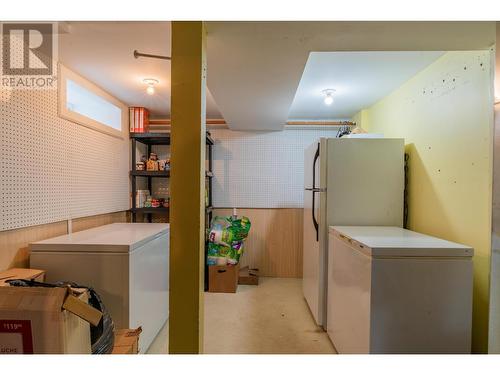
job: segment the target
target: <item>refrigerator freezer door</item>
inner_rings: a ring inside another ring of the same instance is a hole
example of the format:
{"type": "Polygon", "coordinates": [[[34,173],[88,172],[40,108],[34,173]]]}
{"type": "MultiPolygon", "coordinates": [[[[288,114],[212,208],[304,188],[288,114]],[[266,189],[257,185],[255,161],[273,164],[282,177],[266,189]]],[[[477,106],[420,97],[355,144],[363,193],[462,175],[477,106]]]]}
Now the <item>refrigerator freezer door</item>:
{"type": "Polygon", "coordinates": [[[319,142],[315,142],[305,150],[305,156],[304,185],[305,186],[304,197],[304,216],[303,223],[304,227],[303,266],[303,293],[315,320],[317,324],[322,325],[324,318],[323,311],[324,307],[322,295],[323,291],[323,283],[321,282],[323,275],[321,268],[323,264],[320,246],[319,220],[320,192],[319,185],[321,156],[320,155],[320,146],[319,142]]]}
{"type": "MultiPolygon", "coordinates": [[[[331,270],[328,250],[328,226],[335,225],[361,225],[402,226],[403,220],[404,163],[404,139],[358,139],[330,138],[320,140],[326,145],[322,148],[324,159],[322,163],[325,167],[322,182],[327,190],[326,197],[322,202],[325,207],[322,212],[320,223],[320,236],[324,242],[324,263],[327,267],[323,272],[325,281],[324,290],[325,300],[334,281],[328,279],[328,274],[331,270]]],[[[356,298],[363,298],[364,294],[360,291],[361,285],[357,285],[355,291],[359,292],[356,298]]],[[[331,317],[329,312],[325,321],[329,331],[331,317]]],[[[333,308],[329,303],[328,310],[333,308]]],[[[367,265],[358,265],[361,268],[367,265]]],[[[344,314],[350,314],[347,310],[344,314]]],[[[355,311],[353,315],[359,313],[355,311]]]]}
{"type": "Polygon", "coordinates": [[[397,226],[401,227],[403,223],[404,159],[404,139],[345,139],[328,139],[328,174],[327,178],[328,200],[328,210],[327,225],[397,226]]]}

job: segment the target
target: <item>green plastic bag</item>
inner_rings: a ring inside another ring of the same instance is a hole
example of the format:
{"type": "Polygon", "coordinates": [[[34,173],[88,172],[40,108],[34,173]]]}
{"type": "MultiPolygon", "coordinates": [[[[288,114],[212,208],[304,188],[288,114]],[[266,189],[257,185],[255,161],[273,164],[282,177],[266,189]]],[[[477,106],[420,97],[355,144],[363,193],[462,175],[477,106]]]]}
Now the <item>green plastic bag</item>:
{"type": "Polygon", "coordinates": [[[211,242],[210,241],[208,245],[207,264],[210,265],[215,265],[219,262],[217,262],[218,258],[227,258],[227,257],[231,250],[231,248],[227,246],[211,242]]]}
{"type": "Polygon", "coordinates": [[[226,258],[226,262],[229,264],[237,264],[239,261],[243,253],[244,241],[247,237],[251,226],[250,220],[246,217],[238,218],[217,216],[212,220],[208,239],[209,237],[209,242],[207,258],[207,264],[212,265],[217,264],[218,258],[226,258]]]}
{"type": "Polygon", "coordinates": [[[229,251],[227,257],[227,263],[230,264],[234,264],[232,265],[239,263],[240,258],[243,253],[244,241],[238,241],[233,243],[229,249],[229,251]]]}
{"type": "Polygon", "coordinates": [[[212,221],[209,236],[209,241],[215,243],[222,244],[230,247],[232,243],[244,240],[248,235],[251,225],[250,220],[246,217],[235,219],[231,217],[224,217],[216,216],[212,221]]]}

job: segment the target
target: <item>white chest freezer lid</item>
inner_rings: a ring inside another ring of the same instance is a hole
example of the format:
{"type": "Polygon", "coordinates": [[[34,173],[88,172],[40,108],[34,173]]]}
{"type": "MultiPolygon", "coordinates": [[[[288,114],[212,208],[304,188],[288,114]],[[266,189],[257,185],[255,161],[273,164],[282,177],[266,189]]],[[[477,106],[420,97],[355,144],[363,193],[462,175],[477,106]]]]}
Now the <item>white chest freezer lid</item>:
{"type": "Polygon", "coordinates": [[[33,243],[30,246],[32,252],[105,252],[122,253],[130,252],[150,241],[169,232],[169,224],[159,223],[115,223],[94,228],[33,243]]]}
{"type": "Polygon", "coordinates": [[[471,247],[456,243],[397,227],[357,226],[331,226],[330,232],[353,245],[360,251],[368,255],[377,257],[469,257],[473,256],[473,250],[471,247]]]}

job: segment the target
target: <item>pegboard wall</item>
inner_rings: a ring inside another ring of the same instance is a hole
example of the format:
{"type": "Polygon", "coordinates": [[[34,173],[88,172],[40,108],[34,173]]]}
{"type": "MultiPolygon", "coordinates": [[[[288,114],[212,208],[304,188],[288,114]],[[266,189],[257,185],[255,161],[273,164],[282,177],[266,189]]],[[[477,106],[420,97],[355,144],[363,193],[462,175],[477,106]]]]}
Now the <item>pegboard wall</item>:
{"type": "Polygon", "coordinates": [[[278,132],[243,132],[224,129],[211,129],[211,136],[215,139],[213,173],[214,171],[213,192],[214,207],[265,208],[286,208],[303,207],[304,171],[304,149],[320,137],[335,137],[337,128],[319,129],[288,129],[278,132]]]}
{"type": "Polygon", "coordinates": [[[119,139],[60,118],[57,113],[58,89],[9,89],[1,88],[0,93],[0,152],[1,156],[0,179],[0,230],[6,230],[54,222],[74,218],[126,210],[129,208],[129,142],[127,138],[119,139]]]}

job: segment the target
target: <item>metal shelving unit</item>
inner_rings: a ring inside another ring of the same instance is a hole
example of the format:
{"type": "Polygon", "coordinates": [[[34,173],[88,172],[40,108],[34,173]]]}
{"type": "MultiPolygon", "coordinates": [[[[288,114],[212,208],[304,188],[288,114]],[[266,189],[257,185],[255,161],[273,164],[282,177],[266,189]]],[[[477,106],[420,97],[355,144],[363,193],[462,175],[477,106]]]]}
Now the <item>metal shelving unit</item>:
{"type": "Polygon", "coordinates": [[[213,204],[212,197],[212,191],[213,169],[213,149],[214,141],[211,137],[210,133],[207,131],[206,142],[206,163],[209,163],[206,166],[206,170],[205,174],[206,178],[206,185],[208,188],[208,201],[206,207],[206,211],[205,224],[207,230],[210,226],[210,222],[212,218],[212,208],[213,204]]]}
{"type": "Polygon", "coordinates": [[[154,177],[162,177],[166,178],[170,177],[170,171],[131,171],[130,174],[131,176],[135,176],[154,177]]]}
{"type": "MultiPolygon", "coordinates": [[[[152,146],[157,145],[170,145],[170,132],[157,132],[155,133],[130,133],[132,152],[132,167],[130,172],[132,196],[132,207],[130,210],[132,218],[132,222],[137,222],[137,214],[147,215],[148,221],[152,222],[152,214],[169,215],[169,208],[161,207],[156,208],[148,207],[140,208],[136,207],[137,178],[147,178],[147,187],[152,194],[152,178],[170,178],[170,170],[162,171],[140,171],[136,170],[136,154],[137,142],[147,145],[147,155],[149,156],[152,150],[152,146]]],[[[206,137],[206,155],[208,164],[206,167],[206,185],[208,188],[208,204],[206,208],[206,226],[208,227],[212,217],[212,181],[213,177],[212,168],[213,164],[212,157],[212,149],[214,142],[208,131],[206,137]]]]}
{"type": "Polygon", "coordinates": [[[206,171],[205,175],[206,179],[206,185],[208,188],[208,200],[205,212],[205,231],[206,235],[204,263],[204,290],[207,291],[208,289],[208,267],[207,263],[208,247],[208,231],[213,215],[212,185],[213,175],[213,148],[214,142],[209,133],[207,131],[206,152],[206,171]]]}

